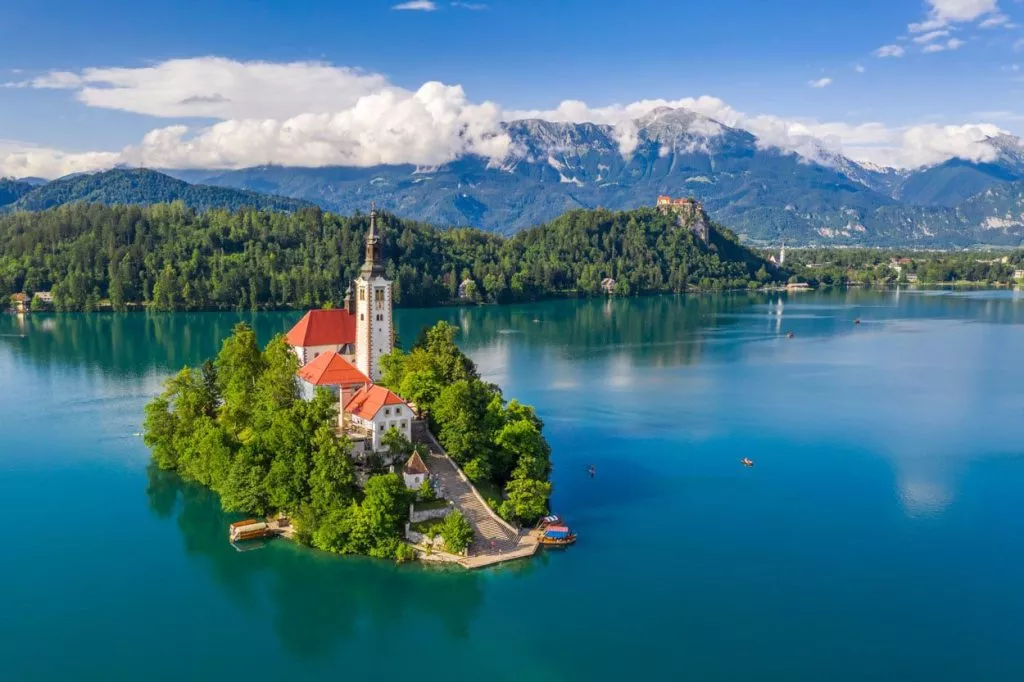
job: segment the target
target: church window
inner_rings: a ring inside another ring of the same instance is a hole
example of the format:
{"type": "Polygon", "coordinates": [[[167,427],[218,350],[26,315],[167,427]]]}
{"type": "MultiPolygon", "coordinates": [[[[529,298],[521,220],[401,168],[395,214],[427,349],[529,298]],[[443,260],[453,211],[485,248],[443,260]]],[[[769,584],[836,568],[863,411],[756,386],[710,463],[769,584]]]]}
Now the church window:
{"type": "Polygon", "coordinates": [[[384,288],[375,288],[375,298],[377,302],[384,302],[384,288]]]}
{"type": "Polygon", "coordinates": [[[359,300],[365,300],[365,296],[366,292],[364,288],[360,288],[359,291],[359,300]]]}
{"type": "Polygon", "coordinates": [[[360,321],[363,321],[364,319],[364,314],[362,313],[361,312],[359,317],[360,321]]]}

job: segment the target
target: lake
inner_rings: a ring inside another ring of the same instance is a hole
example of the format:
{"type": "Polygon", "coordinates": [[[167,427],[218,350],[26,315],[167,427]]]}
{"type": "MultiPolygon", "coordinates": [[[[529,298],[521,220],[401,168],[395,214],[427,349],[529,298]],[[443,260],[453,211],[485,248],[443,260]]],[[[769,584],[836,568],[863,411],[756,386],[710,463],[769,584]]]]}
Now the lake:
{"type": "Polygon", "coordinates": [[[504,394],[536,406],[553,449],[554,511],[566,516],[581,538],[575,547],[477,573],[325,555],[278,540],[243,554],[230,547],[216,496],[151,470],[139,433],[143,406],[170,373],[212,355],[239,319],[253,323],[263,342],[294,324],[300,313],[43,315],[0,318],[0,491],[6,518],[0,577],[0,678],[5,680],[380,679],[595,680],[633,678],[704,680],[926,680],[930,682],[1024,679],[1024,399],[1024,296],[1019,292],[850,292],[562,301],[522,306],[397,311],[398,337],[408,345],[422,326],[444,318],[462,328],[460,343],[504,394]]]}

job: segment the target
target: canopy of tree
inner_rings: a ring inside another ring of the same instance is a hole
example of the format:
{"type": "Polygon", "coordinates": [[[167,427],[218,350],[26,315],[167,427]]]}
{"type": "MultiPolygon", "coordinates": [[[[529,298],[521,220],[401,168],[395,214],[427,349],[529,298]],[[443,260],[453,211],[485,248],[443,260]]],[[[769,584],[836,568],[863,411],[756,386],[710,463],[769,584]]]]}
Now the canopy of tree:
{"type": "Polygon", "coordinates": [[[400,540],[409,498],[403,482],[396,474],[372,475],[361,492],[357,487],[347,440],[336,437],[334,427],[337,422],[336,398],[323,389],[310,401],[300,400],[294,378],[298,360],[280,335],[271,341],[261,353],[251,327],[239,323],[214,360],[205,362],[201,369],[184,368],[166,383],[165,390],[145,407],[144,437],[156,465],[217,491],[224,509],[260,516],[280,511],[289,514],[297,525],[299,539],[327,551],[364,554],[385,558],[406,558],[409,550],[400,540]]]}
{"type": "MultiPolygon", "coordinates": [[[[362,260],[366,216],[343,217],[312,208],[289,213],[248,209],[197,211],[179,202],[142,207],[72,204],[36,213],[17,212],[0,217],[0,296],[22,291],[52,290],[58,310],[93,310],[106,300],[116,311],[143,305],[155,310],[208,310],[306,308],[340,303],[362,260]]],[[[458,298],[458,284],[470,278],[469,296],[492,302],[530,301],[550,296],[599,294],[603,278],[614,278],[616,293],[629,294],[756,286],[780,277],[761,257],[741,246],[730,231],[712,227],[708,245],[699,241],[690,230],[652,208],[623,212],[576,210],[547,224],[506,238],[471,228],[444,229],[387,215],[381,217],[388,276],[394,281],[394,303],[404,306],[428,306],[458,298]]]]}
{"type": "Polygon", "coordinates": [[[786,265],[797,278],[815,285],[840,286],[851,284],[890,285],[908,281],[908,277],[915,275],[919,283],[944,284],[960,282],[983,284],[1009,284],[1013,282],[1015,271],[1024,268],[1024,253],[1018,250],[1005,252],[971,251],[947,252],[876,249],[846,249],[825,248],[821,249],[796,249],[788,251],[786,265]],[[892,266],[893,259],[898,259],[897,268],[892,266]]]}
{"type": "Polygon", "coordinates": [[[541,433],[543,425],[533,409],[514,400],[505,403],[500,388],[481,380],[474,363],[453,343],[457,328],[445,322],[439,322],[432,328],[425,330],[409,354],[397,349],[382,359],[383,383],[429,413],[432,427],[446,451],[473,481],[489,481],[505,488],[506,499],[498,505],[498,512],[507,519],[530,523],[546,513],[551,490],[548,478],[551,468],[549,446],[541,433]]]}

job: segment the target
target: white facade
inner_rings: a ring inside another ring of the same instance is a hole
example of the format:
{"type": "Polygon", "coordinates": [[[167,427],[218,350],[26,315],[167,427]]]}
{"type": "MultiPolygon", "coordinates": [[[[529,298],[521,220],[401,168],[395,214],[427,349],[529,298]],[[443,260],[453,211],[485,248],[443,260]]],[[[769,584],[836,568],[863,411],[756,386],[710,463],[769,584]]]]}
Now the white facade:
{"type": "Polygon", "coordinates": [[[294,346],[293,349],[297,355],[301,366],[303,366],[322,354],[331,351],[339,353],[343,358],[355,365],[355,356],[353,353],[352,344],[328,344],[330,345],[308,346],[294,346]]]}
{"type": "Polygon", "coordinates": [[[418,490],[426,479],[426,474],[420,473],[409,473],[403,471],[403,479],[407,488],[411,490],[418,490]]]}
{"type": "Polygon", "coordinates": [[[381,379],[380,358],[392,351],[393,345],[392,314],[392,286],[390,281],[380,275],[367,279],[362,274],[355,280],[356,290],[356,348],[354,365],[372,381],[377,382],[381,379]]]}
{"type": "Polygon", "coordinates": [[[407,439],[411,441],[411,425],[413,417],[412,410],[405,404],[383,405],[371,421],[354,414],[351,415],[351,423],[366,430],[371,434],[371,446],[374,451],[387,452],[387,447],[381,444],[381,438],[393,427],[407,439]]]}

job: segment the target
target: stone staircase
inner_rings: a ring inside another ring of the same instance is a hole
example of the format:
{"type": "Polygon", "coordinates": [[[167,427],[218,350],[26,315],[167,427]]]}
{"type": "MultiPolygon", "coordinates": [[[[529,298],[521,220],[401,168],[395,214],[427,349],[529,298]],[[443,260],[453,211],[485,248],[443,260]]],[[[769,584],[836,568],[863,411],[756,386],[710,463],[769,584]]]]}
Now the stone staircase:
{"type": "Polygon", "coordinates": [[[482,499],[476,490],[428,432],[423,441],[429,446],[430,452],[425,462],[433,479],[445,498],[451,500],[471,524],[474,530],[474,540],[470,547],[470,556],[505,554],[514,551],[520,544],[522,533],[513,529],[496,514],[482,499]]]}

